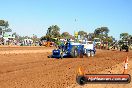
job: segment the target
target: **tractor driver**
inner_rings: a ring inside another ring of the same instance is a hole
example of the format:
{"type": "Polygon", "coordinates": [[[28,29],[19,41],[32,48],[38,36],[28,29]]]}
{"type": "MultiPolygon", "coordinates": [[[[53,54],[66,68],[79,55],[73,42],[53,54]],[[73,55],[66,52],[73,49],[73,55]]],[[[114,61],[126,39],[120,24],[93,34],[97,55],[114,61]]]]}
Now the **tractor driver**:
{"type": "Polygon", "coordinates": [[[64,40],[61,44],[62,52],[64,51],[64,40]]]}

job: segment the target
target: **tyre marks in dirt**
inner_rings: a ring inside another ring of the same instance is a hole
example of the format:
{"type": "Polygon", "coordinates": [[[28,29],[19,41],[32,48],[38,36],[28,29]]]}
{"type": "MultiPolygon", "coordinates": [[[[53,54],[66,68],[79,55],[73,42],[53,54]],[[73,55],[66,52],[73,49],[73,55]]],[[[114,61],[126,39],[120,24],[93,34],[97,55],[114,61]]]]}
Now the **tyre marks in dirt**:
{"type": "MultiPolygon", "coordinates": [[[[73,88],[76,84],[75,78],[76,76],[76,70],[77,70],[79,66],[83,66],[85,68],[86,72],[90,74],[95,73],[102,71],[106,69],[111,69],[111,67],[122,62],[123,61],[125,56],[125,52],[111,51],[100,51],[99,53],[98,51],[95,57],[86,58],[88,57],[82,58],[75,58],[59,59],[47,58],[47,56],[51,53],[27,54],[21,54],[17,56],[10,55],[10,59],[13,59],[13,61],[6,64],[4,62],[0,67],[1,68],[5,69],[6,70],[1,70],[3,73],[0,74],[0,85],[4,88],[16,88],[14,87],[21,88],[45,88],[67,88],[65,87],[70,86],[74,83],[73,88]],[[22,57],[19,59],[21,59],[19,62],[18,57],[22,57]],[[10,85],[8,86],[5,85],[10,85]]],[[[129,56],[132,57],[132,52],[128,53],[129,56]]],[[[6,58],[7,60],[8,62],[8,58],[6,58]]],[[[1,58],[0,60],[2,60],[1,58]]]]}

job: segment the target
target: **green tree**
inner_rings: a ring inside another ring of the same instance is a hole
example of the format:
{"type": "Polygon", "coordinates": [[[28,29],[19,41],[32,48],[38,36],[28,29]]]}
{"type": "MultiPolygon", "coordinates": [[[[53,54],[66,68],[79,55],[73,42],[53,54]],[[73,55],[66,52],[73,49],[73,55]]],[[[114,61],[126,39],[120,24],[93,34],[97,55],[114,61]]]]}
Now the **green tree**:
{"type": "Polygon", "coordinates": [[[87,36],[88,40],[91,41],[93,40],[95,35],[93,34],[95,33],[89,33],[87,36]]]}
{"type": "Polygon", "coordinates": [[[100,29],[102,34],[106,37],[108,37],[108,33],[109,31],[108,27],[101,27],[100,29]]]}
{"type": "Polygon", "coordinates": [[[9,28],[4,31],[6,32],[11,32],[13,31],[9,28]]]}
{"type": "Polygon", "coordinates": [[[111,43],[116,39],[112,37],[114,36],[109,36],[108,39],[107,37],[105,41],[107,41],[111,43]]]}
{"type": "Polygon", "coordinates": [[[0,20],[0,26],[5,28],[6,31],[6,29],[8,30],[10,29],[7,29],[9,26],[9,25],[8,21],[0,20]]]}
{"type": "Polygon", "coordinates": [[[98,29],[95,29],[94,33],[95,37],[98,37],[100,34],[101,33],[100,28],[96,28],[98,29]]]}
{"type": "Polygon", "coordinates": [[[40,39],[40,41],[47,40],[47,37],[46,36],[42,36],[40,39]]]}
{"type": "Polygon", "coordinates": [[[49,27],[47,31],[46,35],[52,38],[56,37],[54,38],[59,37],[60,37],[60,29],[57,25],[53,25],[49,27]]]}
{"type": "Polygon", "coordinates": [[[0,35],[2,35],[2,28],[0,26],[0,35]]]}
{"type": "Polygon", "coordinates": [[[83,38],[87,36],[87,32],[83,31],[79,31],[78,34],[78,36],[79,34],[81,38],[83,38]]]}
{"type": "Polygon", "coordinates": [[[67,38],[67,39],[71,37],[71,35],[67,32],[63,32],[61,35],[62,38],[67,38]]]}
{"type": "Polygon", "coordinates": [[[128,33],[122,33],[121,32],[120,37],[122,40],[126,40],[130,37],[128,33]]]}
{"type": "Polygon", "coordinates": [[[15,39],[18,40],[19,39],[19,35],[15,32],[11,34],[13,35],[11,36],[15,36],[15,39]]]}
{"type": "Polygon", "coordinates": [[[9,27],[8,21],[5,21],[5,26],[4,24],[5,28],[5,29],[9,27]]]}
{"type": "Polygon", "coordinates": [[[109,31],[108,27],[101,27],[96,29],[95,29],[94,33],[95,37],[100,38],[100,39],[105,41],[106,39],[107,41],[109,31]]]}
{"type": "Polygon", "coordinates": [[[0,20],[0,26],[5,26],[5,21],[4,20],[0,20]]]}
{"type": "Polygon", "coordinates": [[[2,20],[0,20],[0,26],[2,29],[2,33],[4,37],[5,32],[12,32],[12,31],[9,27],[8,29],[9,25],[8,21],[2,20]]]}

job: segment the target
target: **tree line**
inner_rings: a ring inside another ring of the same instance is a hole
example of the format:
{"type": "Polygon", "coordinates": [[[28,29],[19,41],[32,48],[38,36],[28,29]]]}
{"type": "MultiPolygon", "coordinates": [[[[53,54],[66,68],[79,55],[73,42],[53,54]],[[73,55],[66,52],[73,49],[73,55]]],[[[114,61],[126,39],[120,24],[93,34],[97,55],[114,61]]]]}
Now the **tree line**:
{"type": "MultiPolygon", "coordinates": [[[[3,42],[3,39],[6,32],[12,32],[12,30],[13,29],[9,28],[9,24],[8,21],[2,20],[0,20],[0,42],[3,42]]],[[[33,34],[33,36],[32,37],[26,36],[22,36],[18,35],[15,31],[14,33],[11,33],[13,34],[9,36],[15,36],[15,40],[20,41],[21,41],[28,38],[33,40],[34,41],[39,41],[40,39],[36,37],[38,36],[33,34]]]]}
{"type": "MultiPolygon", "coordinates": [[[[115,41],[115,38],[112,36],[110,36],[108,35],[110,30],[109,29],[108,27],[98,27],[100,28],[96,28],[93,32],[94,33],[89,33],[85,31],[82,30],[78,31],[78,35],[79,35],[81,39],[88,38],[88,40],[93,40],[95,38],[99,38],[103,41],[106,41],[111,42],[115,41]]],[[[49,26],[45,35],[40,38],[40,40],[46,40],[50,40],[54,38],[59,38],[57,39],[61,38],[70,39],[70,38],[74,39],[75,37],[76,36],[72,35],[68,32],[66,32],[60,33],[60,27],[57,25],[53,25],[49,26]]],[[[2,38],[6,32],[12,32],[12,30],[13,29],[9,28],[9,24],[8,21],[2,20],[0,20],[0,35],[2,35],[2,38]]],[[[31,38],[37,40],[39,40],[37,37],[37,35],[33,35],[33,37],[23,36],[18,35],[15,31],[12,35],[15,35],[15,39],[17,40],[21,40],[25,38],[31,38]]],[[[125,40],[132,39],[132,35],[131,35],[127,33],[122,33],[120,34],[120,38],[123,42],[125,40]]]]}
{"type": "MultiPolygon", "coordinates": [[[[109,31],[108,27],[101,27],[96,29],[95,29],[93,33],[86,33],[88,32],[81,30],[82,31],[78,31],[78,35],[80,36],[80,39],[88,38],[88,40],[93,40],[95,38],[99,38],[104,41],[108,41],[111,42],[115,39],[114,38],[113,36],[108,36],[109,31]]],[[[45,39],[49,40],[53,38],[63,38],[67,39],[71,38],[74,39],[75,37],[76,36],[72,36],[69,32],[66,32],[60,33],[60,29],[59,26],[55,25],[50,26],[47,30],[47,31],[46,35],[41,37],[41,40],[45,40],[45,39]]]]}
{"type": "MultiPolygon", "coordinates": [[[[81,39],[88,38],[88,40],[93,40],[95,38],[100,38],[102,41],[107,42],[111,42],[116,41],[114,37],[109,35],[110,30],[109,29],[108,27],[98,27],[100,28],[96,28],[93,33],[87,33],[87,32],[82,30],[78,31],[78,35],[79,35],[81,39]]],[[[64,38],[66,39],[73,38],[74,40],[75,36],[73,36],[68,32],[63,32],[61,35],[59,26],[55,25],[53,25],[51,26],[47,29],[47,31],[46,35],[41,37],[41,41],[43,39],[58,38],[64,38]]],[[[123,40],[121,41],[132,39],[132,35],[131,35],[127,33],[121,33],[120,36],[120,40],[123,40]]]]}

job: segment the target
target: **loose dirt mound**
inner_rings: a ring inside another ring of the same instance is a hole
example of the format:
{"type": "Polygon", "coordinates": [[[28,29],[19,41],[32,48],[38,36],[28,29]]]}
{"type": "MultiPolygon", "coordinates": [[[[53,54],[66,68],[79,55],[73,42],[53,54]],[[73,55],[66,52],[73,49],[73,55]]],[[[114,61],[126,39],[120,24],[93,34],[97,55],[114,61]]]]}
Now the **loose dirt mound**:
{"type": "MultiPolygon", "coordinates": [[[[8,48],[2,48],[0,49],[0,53],[5,52],[14,52],[12,53],[5,53],[0,55],[0,88],[57,88],[76,87],[81,87],[77,84],[76,83],[75,79],[76,75],[76,70],[77,70],[79,66],[83,66],[88,74],[97,73],[105,71],[105,72],[109,73],[109,70],[115,66],[115,70],[116,69],[116,65],[120,65],[124,60],[127,54],[125,53],[127,52],[113,51],[101,50],[97,50],[97,53],[95,57],[87,58],[88,57],[83,58],[79,58],[55,59],[47,58],[47,56],[51,54],[51,49],[53,49],[54,48],[38,47],[19,47],[11,48],[7,47],[8,48]],[[21,53],[16,53],[16,52],[20,52],[21,53]]],[[[130,62],[132,59],[132,54],[131,50],[128,54],[130,62]]],[[[119,69],[123,70],[123,67],[119,69]]]]}

